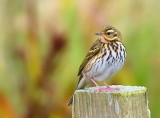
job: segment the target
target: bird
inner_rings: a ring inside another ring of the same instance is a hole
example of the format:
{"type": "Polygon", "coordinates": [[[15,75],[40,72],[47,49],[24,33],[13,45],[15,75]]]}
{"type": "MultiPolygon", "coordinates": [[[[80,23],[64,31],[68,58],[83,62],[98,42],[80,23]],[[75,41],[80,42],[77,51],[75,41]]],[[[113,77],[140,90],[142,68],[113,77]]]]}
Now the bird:
{"type": "MultiPolygon", "coordinates": [[[[118,31],[115,27],[111,26],[107,26],[100,30],[100,31],[95,33],[98,37],[98,38],[93,44],[82,62],[79,68],[78,74],[79,78],[79,80],[77,86],[77,90],[85,88],[86,85],[91,81],[94,83],[97,89],[95,90],[100,92],[103,91],[110,91],[117,90],[116,88],[112,88],[108,85],[107,85],[105,81],[110,78],[123,67],[124,64],[126,59],[126,50],[124,45],[122,42],[122,37],[120,31],[118,31]],[[100,87],[97,82],[103,82],[105,86],[105,88],[100,87]]],[[[68,107],[73,101],[73,95],[68,102],[68,107]]]]}

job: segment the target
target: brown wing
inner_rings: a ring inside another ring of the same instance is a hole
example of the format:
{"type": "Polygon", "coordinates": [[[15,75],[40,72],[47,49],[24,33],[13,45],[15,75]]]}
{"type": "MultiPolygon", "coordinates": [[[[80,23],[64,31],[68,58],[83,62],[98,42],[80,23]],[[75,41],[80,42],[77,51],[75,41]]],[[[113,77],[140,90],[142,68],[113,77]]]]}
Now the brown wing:
{"type": "Polygon", "coordinates": [[[98,38],[95,42],[95,44],[94,42],[90,49],[83,61],[79,68],[78,77],[82,72],[83,68],[87,65],[88,61],[91,59],[100,51],[101,47],[101,42],[99,40],[98,38]]]}

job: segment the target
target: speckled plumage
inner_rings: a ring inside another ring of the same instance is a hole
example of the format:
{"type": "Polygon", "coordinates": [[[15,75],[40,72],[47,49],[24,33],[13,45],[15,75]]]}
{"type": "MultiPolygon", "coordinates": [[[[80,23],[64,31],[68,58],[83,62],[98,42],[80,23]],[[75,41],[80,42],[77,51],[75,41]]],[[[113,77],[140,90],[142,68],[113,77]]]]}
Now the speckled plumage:
{"type": "MultiPolygon", "coordinates": [[[[91,79],[94,81],[101,81],[103,82],[111,77],[118,71],[123,67],[125,61],[126,55],[125,47],[124,46],[121,41],[121,33],[115,28],[111,26],[108,26],[103,29],[103,30],[98,33],[97,33],[99,37],[91,47],[90,49],[79,68],[78,76],[80,76],[79,81],[77,87],[77,89],[81,89],[85,87],[88,82],[89,79],[91,79]]],[[[68,102],[68,106],[69,105],[72,103],[72,99],[68,102]]]]}
{"type": "MultiPolygon", "coordinates": [[[[123,51],[116,52],[116,50],[120,50],[121,47],[122,50],[126,50],[125,49],[121,42],[109,42],[108,44],[104,44],[104,48],[102,48],[100,52],[93,58],[93,60],[92,60],[88,63],[92,65],[92,66],[89,71],[85,71],[85,67],[84,69],[84,73],[89,77],[92,78],[97,81],[104,81],[111,77],[114,73],[121,69],[124,64],[125,58],[125,52],[123,51]],[[113,43],[114,46],[115,44],[115,48],[114,50],[112,46],[109,46],[113,43]],[[94,59],[96,61],[93,61],[94,59]],[[100,58],[97,58],[98,57],[100,58]]],[[[87,68],[87,65],[86,66],[87,68]]]]}

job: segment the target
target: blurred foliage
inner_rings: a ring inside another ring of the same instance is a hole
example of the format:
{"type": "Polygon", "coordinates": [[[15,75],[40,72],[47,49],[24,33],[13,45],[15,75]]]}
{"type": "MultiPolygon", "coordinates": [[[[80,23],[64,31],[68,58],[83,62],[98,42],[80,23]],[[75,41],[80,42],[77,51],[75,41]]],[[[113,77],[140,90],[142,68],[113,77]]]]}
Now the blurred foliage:
{"type": "Polygon", "coordinates": [[[160,2],[157,0],[122,0],[124,1],[104,0],[100,1],[96,0],[64,0],[55,1],[57,0],[16,0],[12,1],[8,0],[1,0],[0,3],[0,118],[71,118],[71,107],[66,106],[67,101],[74,91],[78,80],[77,73],[80,64],[91,45],[97,38],[94,33],[106,25],[113,25],[122,32],[123,40],[127,50],[127,60],[124,68],[111,79],[106,82],[109,84],[117,84],[142,86],[146,86],[148,89],[149,105],[151,112],[152,118],[158,118],[160,110],[159,102],[160,98],[159,90],[160,76],[160,27],[160,16],[158,15],[160,11],[160,2]]]}

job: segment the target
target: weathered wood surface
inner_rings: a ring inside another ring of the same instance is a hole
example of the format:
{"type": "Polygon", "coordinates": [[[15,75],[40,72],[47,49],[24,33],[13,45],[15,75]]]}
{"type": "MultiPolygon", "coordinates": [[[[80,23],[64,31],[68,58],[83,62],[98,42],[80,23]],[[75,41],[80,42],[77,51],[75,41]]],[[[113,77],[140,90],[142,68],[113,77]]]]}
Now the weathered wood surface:
{"type": "Polygon", "coordinates": [[[148,101],[145,87],[131,86],[120,86],[122,85],[117,86],[113,85],[112,87],[120,88],[121,89],[116,91],[110,92],[96,92],[95,93],[94,88],[85,89],[81,90],[77,90],[75,91],[73,101],[74,99],[72,106],[72,118],[150,118],[150,111],[148,107],[148,101]]]}

